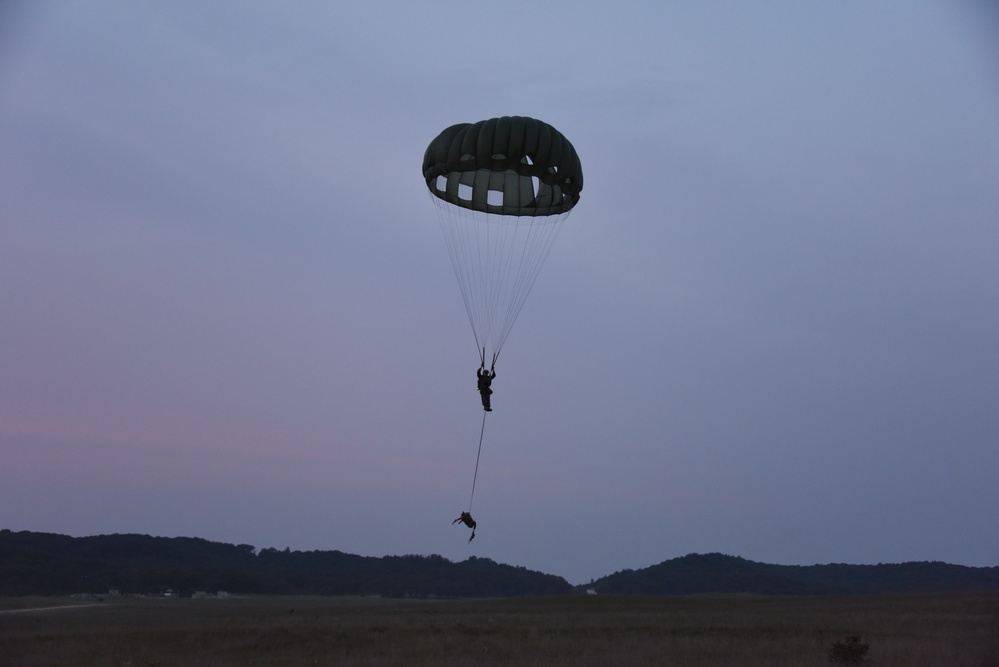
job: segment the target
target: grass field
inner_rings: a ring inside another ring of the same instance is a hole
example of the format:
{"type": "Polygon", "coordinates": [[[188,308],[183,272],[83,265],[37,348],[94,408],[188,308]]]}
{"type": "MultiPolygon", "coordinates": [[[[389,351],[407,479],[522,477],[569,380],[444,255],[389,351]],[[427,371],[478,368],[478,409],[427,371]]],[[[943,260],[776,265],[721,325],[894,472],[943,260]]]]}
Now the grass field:
{"type": "Polygon", "coordinates": [[[675,597],[620,597],[586,596],[484,600],[415,601],[352,598],[258,597],[223,599],[124,599],[101,602],[47,598],[0,599],[0,665],[35,667],[103,665],[115,667],[269,665],[409,665],[574,665],[750,665],[787,666],[827,665],[830,644],[856,634],[870,647],[865,661],[879,667],[898,666],[999,667],[999,593],[879,596],[817,597],[709,596],[675,597]]]}

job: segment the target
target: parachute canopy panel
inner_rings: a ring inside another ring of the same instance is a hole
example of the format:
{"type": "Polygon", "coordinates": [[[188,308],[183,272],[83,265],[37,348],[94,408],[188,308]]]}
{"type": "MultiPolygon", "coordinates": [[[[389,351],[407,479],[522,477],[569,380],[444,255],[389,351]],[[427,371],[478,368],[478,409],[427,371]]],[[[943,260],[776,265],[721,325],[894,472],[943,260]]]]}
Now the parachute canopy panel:
{"type": "Polygon", "coordinates": [[[444,130],[429,145],[424,156],[423,171],[427,186],[432,194],[444,201],[463,208],[488,213],[517,216],[548,216],[568,212],[578,201],[583,185],[583,178],[580,161],[572,144],[557,130],[544,122],[529,117],[513,116],[454,125],[444,130]]]}

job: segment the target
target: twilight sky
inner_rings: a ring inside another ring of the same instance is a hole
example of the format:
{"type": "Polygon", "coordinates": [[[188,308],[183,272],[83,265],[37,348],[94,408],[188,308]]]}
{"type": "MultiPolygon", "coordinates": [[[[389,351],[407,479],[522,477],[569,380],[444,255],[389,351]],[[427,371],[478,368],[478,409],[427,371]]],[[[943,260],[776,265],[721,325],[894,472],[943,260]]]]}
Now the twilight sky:
{"type": "Polygon", "coordinates": [[[456,561],[474,555],[563,576],[573,583],[695,552],[721,552],[781,564],[939,560],[968,565],[999,565],[999,12],[991,2],[911,0],[824,3],[510,2],[69,2],[0,3],[0,527],[78,535],[133,532],[298,549],[334,549],[365,555],[439,554],[456,561]],[[582,161],[586,184],[500,358],[473,507],[478,537],[450,522],[467,506],[482,414],[475,386],[476,348],[420,168],[425,147],[446,125],[523,114],[550,122],[572,141],[582,161]]]}

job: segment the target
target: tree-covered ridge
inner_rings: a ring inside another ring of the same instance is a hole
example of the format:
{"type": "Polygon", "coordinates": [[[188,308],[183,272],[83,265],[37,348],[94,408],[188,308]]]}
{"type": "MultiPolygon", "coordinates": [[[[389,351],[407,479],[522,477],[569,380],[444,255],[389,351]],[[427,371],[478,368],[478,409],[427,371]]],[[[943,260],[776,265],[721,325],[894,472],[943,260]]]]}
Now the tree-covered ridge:
{"type": "Polygon", "coordinates": [[[295,551],[220,543],[198,538],[171,538],[121,534],[77,538],[54,534],[0,530],[0,596],[106,593],[114,588],[124,594],[160,593],[169,589],[186,596],[198,591],[285,595],[380,595],[390,597],[501,597],[566,594],[591,589],[601,594],[674,595],[709,593],[809,594],[900,593],[999,589],[999,567],[968,567],[937,562],[866,565],[833,564],[802,566],[772,565],[718,553],[691,554],[639,570],[620,571],[574,589],[563,578],[474,557],[455,563],[438,555],[367,557],[336,551],[295,551]]]}
{"type": "Polygon", "coordinates": [[[224,591],[251,594],[370,595],[429,597],[487,597],[569,593],[572,587],[562,578],[473,557],[456,564],[440,556],[387,556],[383,558],[357,556],[337,551],[295,551],[220,543],[197,538],[169,538],[130,534],[119,534],[77,538],[54,534],[0,530],[0,595],[60,595],[78,593],[105,593],[113,588],[124,594],[156,593],[171,589],[187,596],[196,591],[224,591]]]}
{"type": "Polygon", "coordinates": [[[705,554],[691,554],[639,570],[623,570],[595,581],[583,587],[607,594],[657,594],[666,595],[712,593],[816,594],[901,593],[999,589],[999,567],[969,567],[938,562],[916,562],[870,565],[833,564],[802,566],[765,564],[718,553],[705,554]]]}

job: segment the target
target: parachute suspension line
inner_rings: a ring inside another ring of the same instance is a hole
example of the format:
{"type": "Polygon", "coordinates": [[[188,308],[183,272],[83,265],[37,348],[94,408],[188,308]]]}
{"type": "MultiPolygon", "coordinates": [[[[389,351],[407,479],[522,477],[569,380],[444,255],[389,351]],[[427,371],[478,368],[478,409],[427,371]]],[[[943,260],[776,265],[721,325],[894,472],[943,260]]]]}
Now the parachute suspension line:
{"type": "MultiPolygon", "coordinates": [[[[539,218],[523,221],[518,219],[516,224],[511,226],[511,239],[503,245],[510,250],[505,274],[499,277],[498,284],[510,284],[509,292],[510,300],[507,305],[508,316],[504,318],[502,327],[497,333],[497,342],[494,358],[499,352],[514,324],[539,271],[548,247],[552,229],[557,229],[563,216],[557,216],[554,220],[547,218],[539,218]],[[508,276],[513,273],[513,280],[508,276]]],[[[516,182],[517,198],[522,201],[534,199],[538,196],[536,179],[518,178],[516,182]],[[526,187],[531,191],[526,193],[520,191],[526,187]]]]}
{"type": "Polygon", "coordinates": [[[483,411],[483,417],[482,426],[480,432],[480,438],[478,448],[471,492],[468,508],[468,512],[471,513],[472,503],[474,496],[476,482],[483,439],[485,421],[487,412],[483,411]]]}
{"type": "Polygon", "coordinates": [[[474,306],[471,300],[474,293],[473,281],[474,275],[471,249],[476,245],[468,237],[468,232],[473,226],[462,223],[457,219],[459,215],[453,208],[442,201],[431,193],[430,197],[438,212],[438,219],[470,324],[472,328],[477,348],[484,347],[482,337],[476,325],[476,319],[473,315],[474,306]]]}
{"type": "Polygon", "coordinates": [[[526,226],[530,239],[523,245],[523,251],[512,292],[515,296],[510,305],[510,313],[503,328],[498,335],[497,356],[518,317],[526,301],[526,297],[532,289],[562,227],[562,224],[569,215],[569,210],[541,224],[526,226]]]}
{"type": "Polygon", "coordinates": [[[483,362],[491,355],[494,363],[512,329],[569,212],[550,216],[517,216],[486,213],[452,205],[430,194],[437,210],[438,219],[474,337],[477,351],[488,350],[480,355],[483,362]]]}

